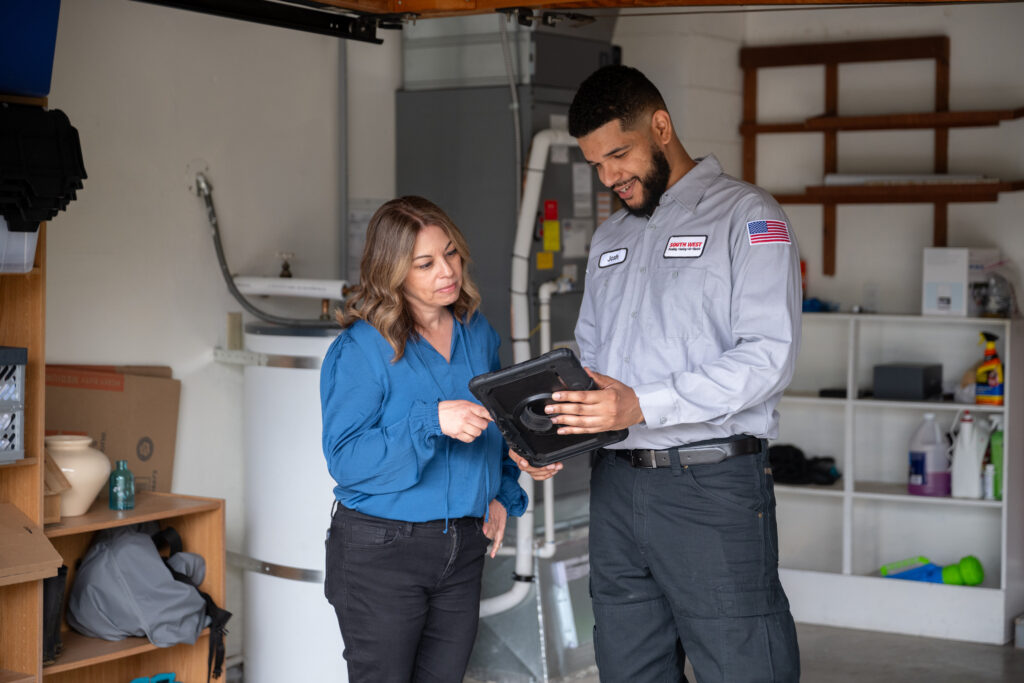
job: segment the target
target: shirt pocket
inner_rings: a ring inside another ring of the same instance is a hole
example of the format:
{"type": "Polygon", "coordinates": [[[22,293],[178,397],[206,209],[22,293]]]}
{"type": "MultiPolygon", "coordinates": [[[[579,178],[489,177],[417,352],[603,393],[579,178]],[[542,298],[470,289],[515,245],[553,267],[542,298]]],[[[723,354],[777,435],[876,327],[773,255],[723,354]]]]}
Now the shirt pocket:
{"type": "Polygon", "coordinates": [[[624,320],[632,322],[628,317],[628,302],[635,297],[628,295],[626,291],[629,285],[628,271],[625,264],[597,270],[588,276],[587,286],[596,288],[597,294],[594,298],[593,314],[596,330],[599,336],[595,341],[599,347],[604,344],[610,336],[624,320]]]}
{"type": "Polygon", "coordinates": [[[653,330],[659,331],[661,338],[685,340],[694,338],[702,334],[705,326],[704,303],[704,295],[706,271],[700,268],[678,266],[673,264],[654,269],[649,292],[651,299],[648,305],[652,318],[650,322],[653,330]]]}

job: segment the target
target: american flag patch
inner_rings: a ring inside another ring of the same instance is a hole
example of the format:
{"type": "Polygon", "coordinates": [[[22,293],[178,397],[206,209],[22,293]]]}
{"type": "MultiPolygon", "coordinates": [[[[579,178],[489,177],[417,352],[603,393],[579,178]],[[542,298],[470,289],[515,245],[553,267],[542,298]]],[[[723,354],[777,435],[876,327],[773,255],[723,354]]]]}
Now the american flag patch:
{"type": "Polygon", "coordinates": [[[790,244],[791,241],[786,221],[772,220],[760,220],[747,223],[748,236],[750,245],[773,243],[781,243],[790,244]]]}

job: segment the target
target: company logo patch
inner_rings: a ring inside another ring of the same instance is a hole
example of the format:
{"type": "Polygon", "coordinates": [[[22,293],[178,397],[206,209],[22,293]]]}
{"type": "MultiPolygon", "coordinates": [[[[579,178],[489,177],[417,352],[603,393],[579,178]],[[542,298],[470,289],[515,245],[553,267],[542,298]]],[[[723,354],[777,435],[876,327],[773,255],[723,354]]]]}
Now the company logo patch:
{"type": "Polygon", "coordinates": [[[620,264],[625,261],[628,253],[628,248],[621,248],[616,250],[605,252],[599,257],[599,267],[602,268],[620,264]]]}
{"type": "Polygon", "coordinates": [[[696,258],[701,256],[707,241],[707,235],[682,235],[680,236],[671,236],[668,240],[663,256],[666,258],[696,258]]]}

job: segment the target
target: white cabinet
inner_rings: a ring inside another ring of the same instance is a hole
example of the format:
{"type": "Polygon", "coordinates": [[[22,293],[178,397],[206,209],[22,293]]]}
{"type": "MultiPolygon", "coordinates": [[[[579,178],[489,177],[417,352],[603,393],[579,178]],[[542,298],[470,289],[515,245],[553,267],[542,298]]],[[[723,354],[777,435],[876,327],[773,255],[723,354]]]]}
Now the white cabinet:
{"type": "Polygon", "coordinates": [[[778,443],[795,444],[809,456],[832,455],[844,476],[833,486],[777,486],[781,575],[797,621],[999,644],[1010,641],[1013,619],[1024,610],[1024,320],[877,315],[804,314],[803,339],[795,378],[780,405],[781,422],[778,443]],[[1004,415],[1004,493],[1002,501],[925,497],[907,494],[908,445],[925,412],[934,412],[943,428],[950,427],[958,411],[966,408],[977,416],[1004,415]],[[978,334],[984,330],[998,335],[997,348],[1006,368],[1005,406],[980,406],[937,401],[917,402],[858,398],[858,390],[871,389],[873,366],[885,362],[941,363],[945,385],[953,384],[983,356],[978,334]],[[953,586],[881,578],[878,569],[884,564],[923,555],[940,565],[952,564],[969,553],[982,560],[986,578],[980,587],[953,586]],[[819,398],[821,388],[846,389],[846,398],[819,398]]]}

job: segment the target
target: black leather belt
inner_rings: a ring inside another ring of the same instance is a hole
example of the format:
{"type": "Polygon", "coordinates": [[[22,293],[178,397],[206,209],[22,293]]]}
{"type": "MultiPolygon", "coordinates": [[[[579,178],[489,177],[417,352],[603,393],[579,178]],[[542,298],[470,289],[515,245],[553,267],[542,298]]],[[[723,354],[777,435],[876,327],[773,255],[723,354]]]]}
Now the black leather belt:
{"type": "MultiPolygon", "coordinates": [[[[683,466],[718,463],[730,457],[759,453],[763,447],[762,440],[751,435],[736,439],[701,442],[678,447],[679,463],[683,466]]],[[[619,457],[630,462],[632,467],[641,468],[666,468],[671,466],[670,450],[632,449],[606,449],[619,457]]]]}

